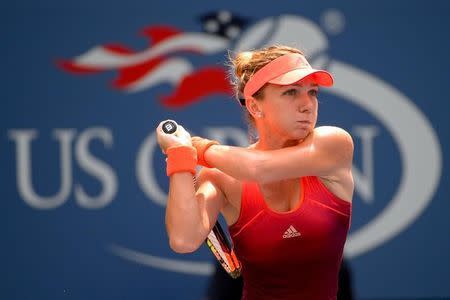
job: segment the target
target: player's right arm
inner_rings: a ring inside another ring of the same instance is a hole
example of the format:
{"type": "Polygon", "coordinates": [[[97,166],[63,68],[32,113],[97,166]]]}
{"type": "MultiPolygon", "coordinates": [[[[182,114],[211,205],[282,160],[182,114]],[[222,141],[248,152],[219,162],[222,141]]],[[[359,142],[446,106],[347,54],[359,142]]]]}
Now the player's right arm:
{"type": "Polygon", "coordinates": [[[169,192],[166,211],[166,228],[168,235],[171,249],[179,253],[187,253],[192,252],[198,249],[204,241],[215,224],[221,209],[226,203],[226,199],[218,184],[219,171],[214,169],[203,168],[197,178],[197,189],[195,190],[193,178],[191,174],[187,172],[173,174],[170,178],[169,192]]]}
{"type": "MultiPolygon", "coordinates": [[[[220,171],[205,168],[200,173],[197,180],[197,190],[191,173],[186,171],[175,172],[170,175],[170,180],[169,191],[166,210],[166,229],[168,234],[170,246],[175,252],[184,253],[192,252],[199,248],[206,238],[216,222],[219,211],[225,203],[225,197],[217,183],[220,176],[220,171]]],[[[170,147],[183,146],[192,147],[191,138],[190,134],[179,123],[176,132],[169,134],[164,132],[162,127],[165,121],[161,121],[156,130],[158,143],[164,154],[170,147]]]]}

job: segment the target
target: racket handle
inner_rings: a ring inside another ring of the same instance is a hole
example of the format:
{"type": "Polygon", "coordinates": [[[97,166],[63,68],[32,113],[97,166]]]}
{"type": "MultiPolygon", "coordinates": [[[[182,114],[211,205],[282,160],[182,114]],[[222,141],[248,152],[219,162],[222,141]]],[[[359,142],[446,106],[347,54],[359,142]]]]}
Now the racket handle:
{"type": "Polygon", "coordinates": [[[173,134],[177,129],[177,123],[174,121],[170,120],[163,122],[162,128],[163,132],[167,134],[173,134]]]}

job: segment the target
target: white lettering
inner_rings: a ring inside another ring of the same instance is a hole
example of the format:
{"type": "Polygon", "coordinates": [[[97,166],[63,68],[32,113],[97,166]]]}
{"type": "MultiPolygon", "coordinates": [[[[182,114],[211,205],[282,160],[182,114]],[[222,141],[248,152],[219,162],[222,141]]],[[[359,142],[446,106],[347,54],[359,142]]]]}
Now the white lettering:
{"type": "Polygon", "coordinates": [[[76,200],[81,207],[89,209],[96,209],[103,208],[113,200],[118,188],[118,184],[117,177],[113,169],[109,165],[93,156],[88,149],[90,141],[96,138],[100,139],[106,147],[111,148],[113,144],[113,137],[110,130],[106,128],[91,128],[84,131],[78,138],[75,149],[76,158],[79,165],[88,173],[95,177],[102,182],[103,188],[102,192],[96,197],[92,197],[86,194],[83,188],[80,184],[75,184],[75,196],[76,200]]]}
{"type": "Polygon", "coordinates": [[[32,171],[31,141],[38,137],[38,131],[30,129],[19,130],[13,129],[9,131],[9,138],[16,141],[16,180],[19,194],[26,203],[32,207],[38,209],[53,209],[61,205],[66,201],[71,189],[72,181],[71,148],[71,143],[75,135],[76,131],[72,129],[54,129],[53,136],[59,141],[60,149],[61,185],[57,194],[47,197],[39,196],[34,190],[31,177],[32,171]]]}
{"type": "Polygon", "coordinates": [[[373,164],[374,160],[373,155],[373,140],[376,135],[378,135],[378,131],[377,127],[373,126],[363,126],[355,126],[352,131],[356,136],[360,137],[362,144],[362,171],[359,170],[353,165],[352,171],[354,179],[355,185],[355,192],[358,192],[364,202],[368,203],[372,203],[374,198],[374,181],[373,164]]]}

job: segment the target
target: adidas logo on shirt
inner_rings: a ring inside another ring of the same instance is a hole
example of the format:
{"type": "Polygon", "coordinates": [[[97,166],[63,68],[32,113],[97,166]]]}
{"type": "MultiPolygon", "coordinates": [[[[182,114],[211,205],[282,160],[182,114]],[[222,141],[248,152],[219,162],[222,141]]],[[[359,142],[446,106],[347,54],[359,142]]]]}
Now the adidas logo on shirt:
{"type": "Polygon", "coordinates": [[[289,238],[296,237],[301,235],[293,226],[292,224],[284,233],[283,236],[283,238],[289,238]]]}

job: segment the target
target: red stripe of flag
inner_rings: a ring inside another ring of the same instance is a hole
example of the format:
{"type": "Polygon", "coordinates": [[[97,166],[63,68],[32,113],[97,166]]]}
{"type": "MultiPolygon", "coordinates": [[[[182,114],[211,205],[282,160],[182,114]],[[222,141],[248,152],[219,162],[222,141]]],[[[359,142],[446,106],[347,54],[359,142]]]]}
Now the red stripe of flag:
{"type": "Polygon", "coordinates": [[[214,67],[206,67],[186,76],[182,79],[174,93],[170,95],[161,97],[162,104],[169,107],[181,107],[198,101],[205,97],[218,93],[222,93],[232,95],[233,92],[230,84],[227,79],[226,71],[222,68],[214,67]]]}

